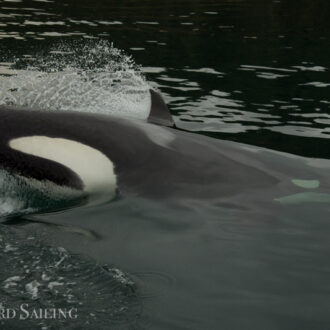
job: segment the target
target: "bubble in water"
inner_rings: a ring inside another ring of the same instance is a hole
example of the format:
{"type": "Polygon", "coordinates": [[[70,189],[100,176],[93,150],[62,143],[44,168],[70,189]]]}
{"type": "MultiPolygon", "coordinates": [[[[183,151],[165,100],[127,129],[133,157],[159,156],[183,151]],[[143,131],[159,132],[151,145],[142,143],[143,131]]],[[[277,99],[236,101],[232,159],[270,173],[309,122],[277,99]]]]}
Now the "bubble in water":
{"type": "Polygon", "coordinates": [[[46,181],[40,181],[32,179],[28,179],[20,176],[11,174],[0,168],[0,218],[3,217],[14,216],[28,214],[39,212],[48,212],[55,211],[83,204],[86,200],[86,195],[82,192],[65,187],[57,186],[46,181]]]}

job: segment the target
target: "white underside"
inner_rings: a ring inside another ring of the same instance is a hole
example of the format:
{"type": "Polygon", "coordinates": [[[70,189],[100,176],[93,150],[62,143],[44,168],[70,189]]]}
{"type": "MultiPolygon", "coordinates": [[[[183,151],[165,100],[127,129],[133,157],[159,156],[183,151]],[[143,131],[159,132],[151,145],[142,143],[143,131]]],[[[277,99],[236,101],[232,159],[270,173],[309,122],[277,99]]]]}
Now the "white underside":
{"type": "Polygon", "coordinates": [[[22,137],[10,140],[9,145],[12,149],[28,154],[53,161],[61,164],[72,170],[82,180],[84,187],[84,191],[92,195],[99,194],[104,195],[104,199],[109,200],[114,197],[117,184],[117,179],[114,170],[114,166],[110,159],[105,156],[102,152],[89,146],[76,141],[62,138],[52,138],[45,136],[30,136],[26,137],[22,137]]]}

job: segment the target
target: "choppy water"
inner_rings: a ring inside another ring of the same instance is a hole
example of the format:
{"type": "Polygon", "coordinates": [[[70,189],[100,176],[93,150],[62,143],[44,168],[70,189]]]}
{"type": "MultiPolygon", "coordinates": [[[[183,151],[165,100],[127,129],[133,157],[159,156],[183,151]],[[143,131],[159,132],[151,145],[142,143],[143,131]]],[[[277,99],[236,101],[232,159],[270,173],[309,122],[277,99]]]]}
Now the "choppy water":
{"type": "MultiPolygon", "coordinates": [[[[179,128],[220,139],[227,139],[315,158],[330,158],[329,140],[330,106],[329,92],[330,84],[329,68],[330,4],[327,0],[237,1],[125,1],[120,3],[112,1],[27,1],[0,1],[0,104],[31,106],[51,111],[68,110],[109,113],[144,119],[147,115],[149,86],[156,87],[163,93],[179,128]]],[[[246,210],[192,206],[184,209],[175,209],[156,203],[137,200],[120,200],[104,206],[65,212],[32,218],[52,223],[57,226],[17,220],[11,226],[0,226],[2,270],[0,276],[2,306],[18,307],[24,301],[38,308],[76,306],[80,311],[77,323],[31,320],[27,323],[1,323],[4,329],[68,327],[126,329],[243,329],[328,329],[329,319],[329,208],[327,203],[310,203],[282,208],[246,210]],[[57,286],[49,286],[51,282],[62,283],[57,286]]],[[[29,201],[20,181],[1,174],[2,187],[0,205],[2,215],[31,211],[47,205],[37,190],[29,201]]]]}

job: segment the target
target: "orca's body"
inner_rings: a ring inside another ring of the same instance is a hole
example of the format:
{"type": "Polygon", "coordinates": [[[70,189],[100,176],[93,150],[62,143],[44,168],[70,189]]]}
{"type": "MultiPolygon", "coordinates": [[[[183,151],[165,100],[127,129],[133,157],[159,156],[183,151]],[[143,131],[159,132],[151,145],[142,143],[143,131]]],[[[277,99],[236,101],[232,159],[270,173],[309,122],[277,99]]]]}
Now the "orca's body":
{"type": "Polygon", "coordinates": [[[173,121],[159,95],[151,91],[152,107],[148,122],[126,119],[103,115],[61,111],[60,112],[40,111],[0,107],[0,166],[10,173],[39,182],[49,182],[57,186],[63,186],[90,194],[103,192],[111,199],[118,193],[123,196],[135,196],[152,199],[173,200],[184,199],[229,204],[235,201],[243,205],[246,201],[266,201],[273,202],[287,195],[294,196],[311,192],[324,195],[329,191],[329,162],[324,160],[311,160],[264,149],[252,147],[232,142],[220,141],[194,134],[179,131],[167,126],[173,126],[173,121]],[[313,189],[313,182],[319,182],[313,189]]]}

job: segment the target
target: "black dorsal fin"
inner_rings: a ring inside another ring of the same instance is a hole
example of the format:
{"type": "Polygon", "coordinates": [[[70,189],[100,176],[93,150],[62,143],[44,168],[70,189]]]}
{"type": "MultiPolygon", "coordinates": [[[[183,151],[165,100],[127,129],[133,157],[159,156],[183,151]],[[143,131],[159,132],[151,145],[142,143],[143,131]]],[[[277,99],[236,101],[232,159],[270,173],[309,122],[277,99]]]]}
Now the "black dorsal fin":
{"type": "Polygon", "coordinates": [[[148,119],[148,122],[155,124],[161,125],[163,126],[174,127],[174,121],[170,113],[168,108],[163,99],[161,95],[152,89],[150,89],[151,103],[151,107],[148,119]]]}

